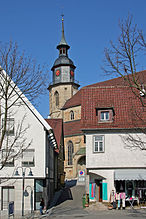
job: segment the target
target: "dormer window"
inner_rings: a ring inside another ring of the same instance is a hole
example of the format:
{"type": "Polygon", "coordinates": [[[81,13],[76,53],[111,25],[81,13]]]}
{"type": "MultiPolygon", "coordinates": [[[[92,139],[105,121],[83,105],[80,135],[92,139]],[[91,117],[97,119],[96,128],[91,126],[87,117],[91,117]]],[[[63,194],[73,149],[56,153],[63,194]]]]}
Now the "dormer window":
{"type": "Polygon", "coordinates": [[[109,119],[109,111],[101,111],[100,116],[100,120],[103,121],[108,121],[109,119]]]}
{"type": "Polygon", "coordinates": [[[108,122],[112,122],[113,120],[113,116],[115,115],[114,110],[113,108],[99,108],[97,109],[96,110],[96,114],[98,117],[98,122],[101,123],[108,122]]]}

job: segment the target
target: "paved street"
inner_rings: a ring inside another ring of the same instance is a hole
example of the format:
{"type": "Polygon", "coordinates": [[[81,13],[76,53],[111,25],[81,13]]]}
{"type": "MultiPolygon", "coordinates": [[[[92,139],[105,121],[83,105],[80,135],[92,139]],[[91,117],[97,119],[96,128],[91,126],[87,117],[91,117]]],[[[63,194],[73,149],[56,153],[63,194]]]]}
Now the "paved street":
{"type": "MultiPolygon", "coordinates": [[[[28,216],[28,215],[23,218],[28,219],[56,219],[81,219],[79,218],[88,219],[134,219],[132,218],[142,219],[146,218],[146,209],[129,209],[131,208],[124,210],[108,210],[106,206],[105,206],[101,203],[96,204],[96,205],[92,204],[90,207],[84,208],[82,206],[82,197],[85,192],[84,188],[86,187],[82,186],[76,185],[78,186],[73,186],[71,187],[69,186],[63,189],[58,193],[57,193],[56,197],[53,202],[53,204],[57,203],[57,206],[53,207],[48,214],[40,216],[39,212],[35,212],[35,215],[28,216]]],[[[0,219],[4,219],[8,217],[0,216],[0,219]]],[[[15,218],[20,219],[23,217],[19,217],[15,216],[15,218]]],[[[74,181],[73,184],[71,185],[74,185],[74,181]]]]}
{"type": "Polygon", "coordinates": [[[103,219],[109,218],[107,219],[117,219],[121,218],[128,219],[137,218],[139,219],[146,218],[146,209],[136,209],[116,210],[108,210],[107,207],[101,206],[93,208],[92,207],[86,208],[84,209],[82,206],[82,196],[85,191],[84,190],[84,186],[75,186],[67,189],[70,189],[67,191],[69,192],[65,191],[65,195],[63,194],[62,193],[60,202],[62,202],[54,208],[51,215],[48,217],[49,219],[58,218],[66,219],[67,218],[72,219],[76,218],[76,219],[80,218],[87,219],[92,219],[96,218],[103,219]],[[62,196],[65,196],[66,201],[63,202],[61,201],[65,198],[62,196]],[[67,200],[67,194],[68,192],[68,199],[70,200],[67,200]]]}

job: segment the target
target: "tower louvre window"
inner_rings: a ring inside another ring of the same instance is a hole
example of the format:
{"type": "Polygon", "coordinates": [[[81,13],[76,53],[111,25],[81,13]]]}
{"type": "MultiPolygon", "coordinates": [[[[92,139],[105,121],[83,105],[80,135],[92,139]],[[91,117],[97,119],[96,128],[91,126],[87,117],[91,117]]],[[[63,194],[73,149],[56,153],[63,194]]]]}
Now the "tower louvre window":
{"type": "Polygon", "coordinates": [[[63,54],[66,54],[66,50],[67,49],[63,48],[63,54]]]}
{"type": "Polygon", "coordinates": [[[55,96],[55,100],[56,106],[59,106],[59,93],[56,91],[54,95],[55,96]]]}
{"type": "Polygon", "coordinates": [[[60,51],[60,54],[62,54],[62,48],[58,51],[60,51]]]}

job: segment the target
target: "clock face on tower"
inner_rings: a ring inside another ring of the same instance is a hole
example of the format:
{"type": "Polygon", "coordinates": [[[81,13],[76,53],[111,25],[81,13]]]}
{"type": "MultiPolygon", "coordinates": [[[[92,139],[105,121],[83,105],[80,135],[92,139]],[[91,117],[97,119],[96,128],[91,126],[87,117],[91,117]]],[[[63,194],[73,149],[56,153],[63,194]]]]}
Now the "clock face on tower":
{"type": "Polygon", "coordinates": [[[59,76],[60,74],[60,70],[57,70],[56,72],[56,76],[59,76]]]}
{"type": "Polygon", "coordinates": [[[74,72],[72,71],[70,71],[70,75],[73,77],[74,76],[74,72]]]}

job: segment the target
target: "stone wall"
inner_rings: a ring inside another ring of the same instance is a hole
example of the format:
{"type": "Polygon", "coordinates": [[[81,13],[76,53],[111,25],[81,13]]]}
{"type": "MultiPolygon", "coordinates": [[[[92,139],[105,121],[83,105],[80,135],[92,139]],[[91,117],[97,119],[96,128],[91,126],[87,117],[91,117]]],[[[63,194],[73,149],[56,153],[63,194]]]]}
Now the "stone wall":
{"type": "Polygon", "coordinates": [[[62,118],[62,112],[61,108],[64,106],[65,102],[69,99],[78,91],[77,88],[78,87],[75,87],[71,84],[63,84],[61,85],[52,87],[49,92],[49,100],[50,114],[51,118],[62,118]],[[56,91],[59,93],[59,104],[60,105],[56,106],[56,102],[55,95],[54,95],[56,91]]]}
{"type": "Polygon", "coordinates": [[[65,160],[64,164],[66,175],[66,177],[67,179],[72,178],[76,178],[77,176],[77,162],[79,155],[76,154],[78,150],[82,147],[85,147],[84,139],[84,135],[79,135],[75,136],[67,137],[64,139],[65,151],[65,160]],[[73,143],[74,148],[73,161],[73,165],[68,165],[68,142],[70,141],[74,142],[73,143]]]}
{"type": "Polygon", "coordinates": [[[64,111],[64,116],[63,114],[64,119],[63,117],[64,121],[64,122],[71,121],[71,111],[75,112],[74,113],[74,120],[78,120],[81,119],[81,106],[77,106],[75,107],[69,108],[65,110],[64,111]]]}

